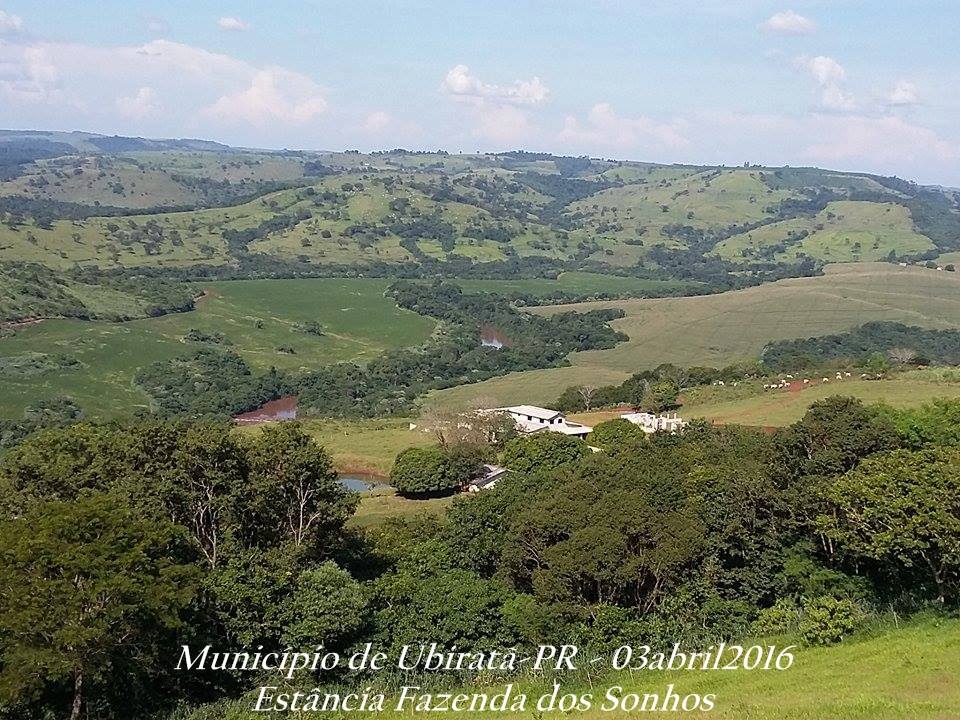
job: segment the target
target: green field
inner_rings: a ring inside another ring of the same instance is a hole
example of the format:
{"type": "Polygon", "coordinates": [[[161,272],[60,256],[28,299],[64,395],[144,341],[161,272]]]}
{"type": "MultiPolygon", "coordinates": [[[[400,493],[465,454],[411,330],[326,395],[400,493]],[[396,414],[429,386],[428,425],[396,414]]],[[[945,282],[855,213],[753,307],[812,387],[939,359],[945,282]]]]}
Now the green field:
{"type": "MultiPolygon", "coordinates": [[[[838,395],[855,397],[867,404],[884,404],[900,409],[913,408],[941,399],[960,399],[960,371],[953,369],[938,369],[932,368],[894,374],[886,379],[877,381],[865,381],[855,377],[837,381],[834,373],[830,373],[830,382],[823,384],[821,374],[811,378],[811,384],[800,391],[783,390],[763,390],[763,381],[745,381],[736,386],[707,386],[686,390],[682,397],[682,407],[678,412],[685,420],[704,419],[715,423],[765,427],[786,426],[801,419],[811,405],[828,397],[838,395]]],[[[618,407],[573,414],[569,417],[577,422],[592,425],[619,417],[624,410],[618,407]]]]}
{"type": "Polygon", "coordinates": [[[744,234],[734,236],[718,244],[714,250],[722,257],[733,260],[745,260],[757,257],[759,250],[782,243],[786,246],[784,250],[774,253],[773,258],[779,261],[788,261],[805,256],[829,262],[852,262],[882,260],[893,250],[899,256],[921,253],[934,247],[928,238],[915,231],[908,209],[897,204],[854,201],[831,202],[823,211],[811,218],[803,217],[763,226],[744,234]],[[808,233],[804,238],[798,237],[801,232],[808,233]]]}
{"type": "Polygon", "coordinates": [[[0,338],[0,357],[64,353],[81,361],[81,369],[50,372],[22,377],[6,375],[0,388],[0,415],[18,418],[26,405],[51,396],[66,395],[75,398],[91,417],[123,415],[145,405],[147,398],[131,381],[137,369],[151,362],[183,355],[198,346],[182,341],[191,327],[207,333],[221,332],[233,345],[222,346],[235,351],[261,372],[273,367],[295,370],[343,361],[367,362],[387,349],[425,342],[435,327],[432,320],[398,308],[382,294],[390,281],[373,279],[305,279],[301,280],[254,280],[209,283],[203,286],[210,294],[198,302],[196,311],[122,323],[51,320],[18,329],[12,336],[0,338]],[[296,331],[295,324],[318,321],[326,333],[321,337],[296,331]],[[295,354],[278,353],[277,347],[293,347],[295,354]]]}
{"type": "Polygon", "coordinates": [[[620,382],[634,372],[668,362],[683,366],[704,365],[720,367],[734,362],[757,359],[764,345],[773,340],[816,336],[846,330],[872,320],[888,320],[931,328],[960,328],[960,277],[952,273],[880,263],[832,265],[825,276],[790,279],[743,290],[708,296],[584,303],[530,309],[537,313],[616,307],[625,310],[626,317],[612,324],[631,339],[610,350],[576,353],[570,357],[571,367],[517,373],[483,382],[433,393],[429,402],[461,408],[480,398],[495,405],[552,402],[566,386],[579,384],[600,385],[620,382]]]}
{"type": "MultiPolygon", "coordinates": [[[[585,711],[535,711],[536,699],[550,692],[555,676],[518,679],[514,691],[528,696],[526,711],[487,713],[483,717],[522,718],[566,718],[570,720],[599,720],[603,718],[640,717],[646,713],[600,710],[608,688],[620,686],[619,696],[629,692],[664,694],[671,683],[679,696],[715,694],[715,709],[709,712],[657,712],[650,715],[673,720],[707,716],[721,720],[957,720],[960,716],[960,684],[956,680],[956,668],[960,658],[960,620],[929,617],[894,628],[892,622],[882,629],[866,630],[833,647],[794,647],[794,664],[785,671],[736,671],[720,672],[689,671],[579,672],[577,677],[558,678],[563,693],[593,693],[593,707],[585,711]]],[[[183,715],[188,720],[217,717],[227,720],[249,720],[261,714],[252,711],[254,696],[210,706],[197,715],[183,715]]],[[[441,713],[396,712],[396,694],[388,687],[386,709],[380,715],[391,717],[424,717],[441,713]]],[[[455,692],[494,694],[505,686],[478,677],[478,681],[455,692]]],[[[760,641],[780,649],[793,642],[790,637],[760,641]]],[[[361,716],[350,712],[342,717],[361,716]]]]}

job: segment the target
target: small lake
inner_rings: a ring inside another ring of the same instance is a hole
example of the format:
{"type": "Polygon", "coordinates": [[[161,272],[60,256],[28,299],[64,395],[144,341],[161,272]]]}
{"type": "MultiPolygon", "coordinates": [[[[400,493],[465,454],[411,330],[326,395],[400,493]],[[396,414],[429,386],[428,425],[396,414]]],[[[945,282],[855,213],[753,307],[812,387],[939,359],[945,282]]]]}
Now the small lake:
{"type": "Polygon", "coordinates": [[[481,346],[499,349],[510,346],[511,342],[500,330],[489,324],[485,324],[480,327],[481,333],[481,346]]]}
{"type": "Polygon", "coordinates": [[[386,478],[381,476],[359,473],[340,474],[339,482],[349,490],[356,492],[364,492],[381,489],[390,487],[385,482],[386,478]]]}
{"type": "Polygon", "coordinates": [[[298,396],[286,396],[268,402],[256,409],[234,417],[235,422],[246,424],[254,424],[275,421],[296,419],[298,410],[298,396]]]}

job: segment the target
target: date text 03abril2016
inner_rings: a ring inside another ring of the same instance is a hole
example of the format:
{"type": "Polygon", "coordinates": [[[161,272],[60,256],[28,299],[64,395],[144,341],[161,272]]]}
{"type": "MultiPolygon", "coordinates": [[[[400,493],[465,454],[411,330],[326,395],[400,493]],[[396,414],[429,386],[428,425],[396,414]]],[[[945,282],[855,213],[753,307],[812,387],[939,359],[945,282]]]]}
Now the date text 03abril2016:
{"type": "MultiPolygon", "coordinates": [[[[443,648],[434,643],[408,644],[393,656],[368,643],[351,653],[328,652],[320,645],[310,651],[263,652],[261,647],[252,651],[222,652],[206,646],[195,651],[184,645],[176,669],[192,671],[252,671],[272,673],[289,681],[303,671],[312,673],[337,670],[361,673],[369,680],[379,671],[391,669],[457,673],[491,671],[509,673],[524,671],[563,673],[588,667],[618,671],[785,671],[794,664],[793,646],[718,644],[699,651],[684,650],[679,643],[664,652],[645,645],[623,645],[606,654],[585,657],[576,645],[543,645],[524,653],[514,649],[464,652],[443,648]]],[[[556,681],[548,692],[528,697],[510,682],[495,692],[464,693],[442,692],[422,693],[420,686],[403,686],[390,697],[368,685],[355,692],[326,692],[317,687],[307,692],[269,684],[260,687],[253,709],[257,711],[319,711],[378,712],[387,710],[429,712],[525,711],[528,707],[541,711],[582,711],[595,708],[604,711],[710,711],[715,705],[715,695],[679,695],[671,684],[660,692],[628,693],[619,685],[612,685],[601,692],[565,692],[556,681]]]]}

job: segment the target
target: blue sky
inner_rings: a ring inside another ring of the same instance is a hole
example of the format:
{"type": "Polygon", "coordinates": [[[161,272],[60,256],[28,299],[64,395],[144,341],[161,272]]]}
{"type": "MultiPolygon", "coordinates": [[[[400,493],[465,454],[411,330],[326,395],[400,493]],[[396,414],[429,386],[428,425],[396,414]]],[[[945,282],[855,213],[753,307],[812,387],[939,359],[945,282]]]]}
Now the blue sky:
{"type": "Polygon", "coordinates": [[[960,51],[960,4],[951,0],[797,0],[793,2],[693,0],[437,0],[218,2],[67,2],[0,0],[0,127],[70,129],[150,136],[196,136],[247,146],[323,149],[404,147],[496,151],[515,148],[665,162],[744,163],[812,165],[895,174],[925,182],[960,186],[960,51]]]}

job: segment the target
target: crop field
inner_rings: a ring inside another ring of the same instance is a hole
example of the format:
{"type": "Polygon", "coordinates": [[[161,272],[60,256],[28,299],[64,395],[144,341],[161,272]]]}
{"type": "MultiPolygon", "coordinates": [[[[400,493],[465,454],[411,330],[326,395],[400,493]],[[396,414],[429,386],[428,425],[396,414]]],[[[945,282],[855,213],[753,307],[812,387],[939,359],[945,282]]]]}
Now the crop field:
{"type": "Polygon", "coordinates": [[[308,368],[340,361],[366,362],[386,349],[425,342],[433,330],[433,321],[397,307],[382,293],[390,281],[369,279],[305,279],[301,280],[255,280],[210,283],[204,286],[210,294],[198,302],[196,311],[122,323],[51,320],[19,328],[12,336],[0,338],[0,359],[33,354],[53,355],[64,354],[82,363],[77,369],[43,371],[36,374],[6,374],[0,387],[0,415],[18,418],[25,406],[40,399],[60,395],[71,396],[94,417],[126,414],[145,404],[146,398],[131,382],[137,369],[150,363],[188,353],[200,345],[183,341],[190,328],[208,334],[221,333],[227,342],[217,346],[235,351],[261,372],[272,366],[288,369],[308,368]],[[323,327],[323,336],[298,331],[298,324],[317,322],[323,327]],[[278,351],[280,347],[293,349],[293,353],[278,351]]]}
{"type": "Polygon", "coordinates": [[[714,250],[722,257],[733,260],[744,260],[756,257],[763,248],[783,244],[784,248],[772,255],[776,260],[785,261],[804,256],[831,262],[850,262],[880,260],[886,258],[892,250],[899,255],[912,255],[931,249],[933,245],[929,239],[915,231],[907,208],[890,203],[842,201],[831,203],[813,218],[797,218],[760,227],[747,233],[734,236],[718,244],[714,250]]]}
{"type": "Polygon", "coordinates": [[[765,344],[778,339],[803,338],[843,331],[872,320],[886,320],[939,329],[960,328],[960,277],[953,273],[880,263],[831,265],[824,276],[790,279],[743,290],[707,296],[638,300],[604,301],[530,309],[536,313],[616,307],[625,310],[626,317],[612,323],[631,339],[609,350],[576,353],[570,357],[571,367],[519,373],[435,393],[428,401],[453,407],[465,406],[479,398],[500,404],[551,403],[566,386],[579,384],[598,385],[620,382],[634,372],[668,362],[683,366],[706,365],[719,367],[738,361],[757,359],[765,344]]]}

